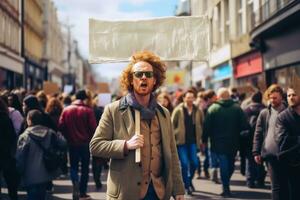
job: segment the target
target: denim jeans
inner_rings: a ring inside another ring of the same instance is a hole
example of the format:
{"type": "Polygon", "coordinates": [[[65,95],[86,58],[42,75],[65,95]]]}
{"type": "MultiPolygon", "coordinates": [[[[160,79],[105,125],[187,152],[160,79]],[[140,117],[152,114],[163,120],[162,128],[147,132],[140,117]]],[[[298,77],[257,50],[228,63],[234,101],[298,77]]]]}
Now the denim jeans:
{"type": "Polygon", "coordinates": [[[255,181],[259,183],[264,183],[265,178],[266,174],[266,172],[264,168],[264,164],[260,164],[260,165],[255,162],[254,157],[252,154],[252,153],[251,149],[248,149],[246,153],[246,174],[247,182],[250,183],[254,183],[255,181]]]}
{"type": "Polygon", "coordinates": [[[229,188],[230,182],[231,177],[234,171],[235,154],[231,155],[227,155],[218,153],[211,152],[212,155],[216,157],[216,158],[219,162],[220,168],[220,172],[223,188],[229,188]]]}
{"type": "Polygon", "coordinates": [[[219,164],[216,154],[209,149],[208,151],[209,159],[209,164],[210,168],[218,168],[219,166],[219,164]]]}
{"type": "Polygon", "coordinates": [[[87,186],[89,175],[89,167],[90,157],[89,146],[90,145],[86,144],[85,145],[77,146],[70,146],[69,152],[70,158],[70,173],[73,184],[79,182],[79,186],[80,194],[85,194],[87,190],[87,186]],[[81,162],[81,173],[80,182],[78,173],[79,169],[79,162],[81,162]]]}
{"type": "Polygon", "coordinates": [[[203,170],[206,172],[208,172],[209,168],[209,162],[210,158],[209,155],[209,151],[208,147],[205,147],[204,151],[205,157],[203,165],[203,170]]]}
{"type": "Polygon", "coordinates": [[[191,186],[191,182],[195,172],[199,164],[197,154],[197,148],[196,144],[186,144],[182,145],[178,145],[177,147],[179,158],[180,159],[182,175],[185,186],[186,190],[187,189],[191,186]]]}
{"type": "Polygon", "coordinates": [[[26,187],[27,195],[27,200],[44,200],[46,197],[46,190],[48,182],[44,182],[46,183],[37,184],[29,186],[26,187]]]}

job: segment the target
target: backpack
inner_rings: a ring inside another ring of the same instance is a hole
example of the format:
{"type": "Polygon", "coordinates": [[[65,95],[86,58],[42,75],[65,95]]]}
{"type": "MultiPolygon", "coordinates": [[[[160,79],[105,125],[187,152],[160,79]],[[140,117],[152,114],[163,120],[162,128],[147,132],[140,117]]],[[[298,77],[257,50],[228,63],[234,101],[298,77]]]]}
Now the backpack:
{"type": "Polygon", "coordinates": [[[43,160],[45,167],[48,172],[52,172],[58,169],[61,165],[63,161],[63,153],[56,144],[56,139],[54,134],[51,134],[50,142],[50,146],[47,148],[46,148],[42,145],[40,141],[39,141],[35,138],[30,135],[32,134],[29,134],[30,138],[42,149],[43,153],[43,160]]]}

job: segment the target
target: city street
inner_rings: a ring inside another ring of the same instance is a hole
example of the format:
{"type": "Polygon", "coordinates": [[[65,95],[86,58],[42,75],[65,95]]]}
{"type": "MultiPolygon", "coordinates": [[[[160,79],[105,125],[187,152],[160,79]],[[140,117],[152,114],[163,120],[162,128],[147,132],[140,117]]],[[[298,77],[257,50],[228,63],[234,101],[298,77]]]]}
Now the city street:
{"type": "MultiPolygon", "coordinates": [[[[226,198],[228,199],[257,200],[264,200],[271,199],[270,192],[270,183],[268,177],[267,180],[266,189],[250,189],[245,186],[245,178],[236,169],[231,182],[231,187],[234,198],[226,198]]],[[[209,199],[213,200],[218,199],[223,199],[217,194],[221,194],[221,184],[216,184],[208,180],[202,179],[196,179],[195,177],[193,181],[196,191],[193,196],[186,196],[186,199],[192,199],[190,200],[199,199],[209,199]]],[[[48,193],[47,200],[68,200],[72,199],[72,186],[71,182],[69,178],[62,178],[54,181],[54,190],[52,194],[48,193]]],[[[100,200],[105,200],[106,181],[102,181],[104,187],[99,191],[96,190],[95,185],[92,178],[92,173],[90,173],[89,186],[88,193],[93,199],[100,200]]],[[[20,200],[25,200],[26,192],[20,192],[20,200]]],[[[102,177],[102,180],[106,180],[107,171],[105,170],[102,177]]],[[[1,191],[7,194],[7,189],[1,191]]]]}

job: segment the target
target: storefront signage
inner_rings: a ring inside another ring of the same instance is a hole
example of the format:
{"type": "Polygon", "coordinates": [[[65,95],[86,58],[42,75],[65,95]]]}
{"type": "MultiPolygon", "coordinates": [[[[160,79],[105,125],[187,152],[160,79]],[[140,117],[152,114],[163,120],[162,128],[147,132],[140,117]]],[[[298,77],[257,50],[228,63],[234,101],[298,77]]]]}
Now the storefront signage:
{"type": "Polygon", "coordinates": [[[235,64],[234,76],[235,78],[239,78],[262,72],[263,71],[262,62],[262,58],[260,53],[256,52],[255,53],[247,54],[246,56],[242,56],[236,59],[235,64]]]}

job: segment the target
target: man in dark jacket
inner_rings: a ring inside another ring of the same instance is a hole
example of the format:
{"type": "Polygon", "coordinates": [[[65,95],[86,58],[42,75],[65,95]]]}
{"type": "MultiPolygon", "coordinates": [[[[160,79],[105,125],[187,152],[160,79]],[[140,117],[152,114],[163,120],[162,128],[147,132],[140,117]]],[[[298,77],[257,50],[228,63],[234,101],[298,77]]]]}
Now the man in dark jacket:
{"type": "Polygon", "coordinates": [[[85,198],[89,198],[89,195],[86,194],[87,190],[87,186],[89,170],[89,163],[90,159],[89,144],[97,125],[95,117],[93,110],[84,103],[84,102],[88,97],[85,90],[79,90],[76,94],[76,100],[69,106],[64,109],[59,121],[59,128],[68,141],[69,147],[69,151],[71,170],[70,169],[73,186],[73,199],[79,199],[79,197],[85,198]],[[80,184],[79,181],[78,170],[79,166],[79,161],[81,161],[81,173],[80,184]],[[80,193],[78,195],[78,188],[80,193]]]}
{"type": "Polygon", "coordinates": [[[278,146],[275,141],[274,137],[275,129],[275,124],[278,114],[284,110],[285,106],[283,103],[283,91],[281,87],[277,84],[273,84],[266,90],[265,95],[268,100],[270,105],[266,109],[262,110],[258,117],[255,131],[254,135],[253,146],[252,152],[256,163],[261,164],[263,160],[266,161],[271,180],[272,194],[272,199],[288,199],[287,196],[288,193],[287,188],[287,183],[285,179],[285,175],[281,165],[277,158],[278,150],[278,146]]]}
{"type": "Polygon", "coordinates": [[[218,101],[213,104],[208,110],[204,123],[203,143],[207,143],[208,138],[210,138],[211,146],[211,154],[215,154],[216,158],[219,160],[221,172],[221,176],[223,188],[223,193],[220,194],[224,197],[231,197],[230,187],[229,189],[230,179],[234,170],[234,164],[235,158],[239,145],[240,132],[244,130],[248,127],[245,115],[241,109],[230,97],[229,92],[227,88],[220,88],[217,93],[218,101]]]}
{"type": "Polygon", "coordinates": [[[300,192],[299,188],[300,180],[300,123],[300,97],[293,88],[288,88],[287,95],[289,107],[286,110],[279,114],[276,122],[275,133],[275,139],[279,146],[279,159],[286,173],[288,183],[290,200],[296,200],[300,199],[300,192]]]}
{"type": "Polygon", "coordinates": [[[249,130],[246,134],[241,136],[241,138],[243,145],[245,149],[246,161],[246,169],[247,187],[252,188],[256,186],[258,187],[264,187],[264,181],[266,173],[264,169],[264,165],[259,165],[255,163],[254,158],[252,155],[253,138],[255,130],[257,119],[260,113],[265,107],[262,103],[262,94],[259,90],[251,96],[251,100],[250,104],[245,107],[244,110],[245,114],[246,114],[249,125],[249,130]],[[256,181],[256,185],[255,184],[256,181]]]}

